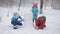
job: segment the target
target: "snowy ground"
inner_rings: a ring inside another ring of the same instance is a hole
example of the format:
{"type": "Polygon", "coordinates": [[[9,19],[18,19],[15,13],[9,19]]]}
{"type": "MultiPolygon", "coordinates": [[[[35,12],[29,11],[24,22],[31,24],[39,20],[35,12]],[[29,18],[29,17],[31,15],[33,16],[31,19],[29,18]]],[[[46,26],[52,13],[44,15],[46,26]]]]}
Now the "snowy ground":
{"type": "Polygon", "coordinates": [[[52,8],[47,7],[47,8],[43,10],[43,16],[44,14],[47,18],[46,25],[47,27],[43,30],[37,30],[33,27],[32,22],[33,24],[32,19],[32,17],[31,8],[24,8],[24,11],[23,8],[19,11],[18,11],[20,15],[23,15],[25,20],[24,26],[20,28],[19,28],[16,30],[13,29],[11,23],[10,25],[10,20],[13,13],[14,12],[18,10],[14,8],[15,9],[11,8],[8,8],[10,9],[6,8],[0,7],[0,12],[1,12],[0,16],[2,16],[2,22],[0,22],[0,34],[60,34],[60,10],[50,9],[52,8]],[[9,16],[7,18],[7,16],[9,10],[9,16]],[[3,9],[4,9],[4,10],[3,11],[3,9]]]}

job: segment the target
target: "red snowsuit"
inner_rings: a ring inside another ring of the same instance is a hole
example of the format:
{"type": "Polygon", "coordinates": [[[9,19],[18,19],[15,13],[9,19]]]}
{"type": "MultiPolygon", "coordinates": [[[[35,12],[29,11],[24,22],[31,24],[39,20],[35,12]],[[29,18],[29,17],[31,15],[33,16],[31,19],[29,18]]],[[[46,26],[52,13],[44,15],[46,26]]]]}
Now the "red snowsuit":
{"type": "Polygon", "coordinates": [[[37,18],[39,19],[36,20],[36,28],[37,26],[39,30],[40,29],[43,29],[46,22],[46,17],[45,20],[41,23],[40,24],[39,28],[38,25],[38,24],[41,20],[41,16],[37,18]]]}

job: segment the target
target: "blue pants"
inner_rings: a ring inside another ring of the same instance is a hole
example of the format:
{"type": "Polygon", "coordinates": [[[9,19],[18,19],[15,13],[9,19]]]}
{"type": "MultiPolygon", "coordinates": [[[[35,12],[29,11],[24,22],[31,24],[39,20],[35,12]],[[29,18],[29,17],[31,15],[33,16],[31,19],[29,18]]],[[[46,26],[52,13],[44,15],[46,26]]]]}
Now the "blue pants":
{"type": "Polygon", "coordinates": [[[12,21],[11,24],[14,26],[19,25],[23,26],[21,25],[23,24],[17,21],[12,21]]]}

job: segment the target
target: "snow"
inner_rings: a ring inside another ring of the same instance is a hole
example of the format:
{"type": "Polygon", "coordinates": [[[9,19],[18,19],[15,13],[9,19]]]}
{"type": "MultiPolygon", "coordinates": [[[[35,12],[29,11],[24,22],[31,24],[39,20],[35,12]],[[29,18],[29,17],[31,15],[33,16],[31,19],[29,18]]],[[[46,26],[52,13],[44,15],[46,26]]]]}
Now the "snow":
{"type": "Polygon", "coordinates": [[[56,10],[49,7],[48,7],[45,9],[43,9],[43,15],[46,16],[47,21],[46,19],[46,25],[47,27],[43,30],[39,29],[41,30],[37,30],[33,27],[32,16],[31,8],[29,7],[30,8],[25,7],[21,7],[20,11],[18,11],[16,7],[10,8],[6,8],[0,7],[0,15],[2,18],[2,22],[0,22],[0,34],[60,34],[60,10],[56,10]],[[24,16],[24,23],[25,21],[24,26],[21,27],[15,30],[16,29],[13,29],[11,24],[10,23],[12,14],[14,14],[12,13],[16,11],[19,12],[20,15],[24,16]],[[7,16],[7,15],[9,11],[9,16],[7,16]],[[4,9],[4,10],[3,11],[3,9],[4,9]],[[23,11],[23,9],[24,9],[24,10],[23,11]]]}

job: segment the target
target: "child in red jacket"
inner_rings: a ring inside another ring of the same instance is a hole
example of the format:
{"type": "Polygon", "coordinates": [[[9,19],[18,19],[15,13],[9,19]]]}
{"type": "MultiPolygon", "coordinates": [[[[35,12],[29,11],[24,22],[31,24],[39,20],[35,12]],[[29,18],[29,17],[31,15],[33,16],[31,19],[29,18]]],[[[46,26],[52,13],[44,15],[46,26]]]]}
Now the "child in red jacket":
{"type": "Polygon", "coordinates": [[[46,22],[46,17],[44,16],[40,16],[36,21],[36,29],[42,29],[47,26],[45,24],[46,22]]]}

